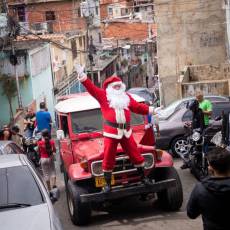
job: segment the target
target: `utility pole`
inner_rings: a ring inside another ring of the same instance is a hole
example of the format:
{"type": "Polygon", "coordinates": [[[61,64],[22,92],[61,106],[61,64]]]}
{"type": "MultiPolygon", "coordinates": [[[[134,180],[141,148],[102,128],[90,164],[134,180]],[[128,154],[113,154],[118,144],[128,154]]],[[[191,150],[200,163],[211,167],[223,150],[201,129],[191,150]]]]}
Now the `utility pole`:
{"type": "Polygon", "coordinates": [[[17,31],[16,25],[13,20],[13,19],[10,18],[8,5],[6,0],[2,0],[3,7],[6,14],[7,14],[8,22],[8,27],[10,30],[10,34],[9,38],[11,45],[12,49],[12,53],[10,57],[10,62],[14,67],[14,69],[16,81],[17,90],[18,104],[19,109],[22,109],[22,100],[20,90],[18,74],[17,70],[17,66],[18,62],[17,57],[15,53],[15,48],[13,43],[14,37],[15,39],[16,29],[17,31]]]}

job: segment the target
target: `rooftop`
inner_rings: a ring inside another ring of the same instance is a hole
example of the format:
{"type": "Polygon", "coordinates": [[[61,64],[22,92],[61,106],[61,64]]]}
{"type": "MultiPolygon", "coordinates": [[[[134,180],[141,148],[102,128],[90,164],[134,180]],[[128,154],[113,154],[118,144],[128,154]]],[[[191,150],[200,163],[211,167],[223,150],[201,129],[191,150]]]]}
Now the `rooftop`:
{"type": "MultiPolygon", "coordinates": [[[[29,50],[37,48],[42,46],[46,44],[46,42],[42,41],[38,40],[40,41],[14,41],[13,43],[16,51],[17,50],[29,50]]],[[[8,51],[13,49],[12,48],[11,46],[8,46],[3,49],[4,51],[8,51]]]]}
{"type": "Polygon", "coordinates": [[[139,22],[136,22],[124,20],[114,20],[107,23],[105,21],[105,24],[102,29],[103,31],[104,38],[124,39],[130,40],[133,41],[143,41],[149,38],[149,28],[152,32],[151,36],[156,38],[157,34],[157,28],[156,24],[152,24],[139,22]]]}

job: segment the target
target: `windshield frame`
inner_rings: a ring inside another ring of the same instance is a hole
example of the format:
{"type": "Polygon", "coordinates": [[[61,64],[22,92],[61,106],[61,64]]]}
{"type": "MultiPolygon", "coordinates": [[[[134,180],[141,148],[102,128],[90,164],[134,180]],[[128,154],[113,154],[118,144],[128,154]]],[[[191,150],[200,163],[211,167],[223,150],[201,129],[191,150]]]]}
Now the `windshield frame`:
{"type": "MultiPolygon", "coordinates": [[[[80,135],[86,133],[102,133],[103,131],[103,118],[101,112],[101,108],[96,108],[96,109],[80,111],[71,113],[70,114],[71,129],[70,130],[73,135],[80,135]],[[97,110],[100,112],[102,120],[101,118],[101,129],[97,129],[92,131],[78,132],[80,133],[75,132],[73,128],[74,124],[73,119],[73,114],[77,114],[81,112],[86,112],[88,113],[90,111],[94,111],[97,110]]],[[[138,114],[134,113],[131,112],[131,128],[134,127],[138,126],[142,126],[144,123],[144,117],[145,115],[138,114]],[[139,123],[135,123],[135,124],[133,123],[134,119],[134,117],[135,115],[137,119],[134,120],[138,120],[141,122],[139,123]],[[139,120],[138,116],[141,117],[139,120]]]]}

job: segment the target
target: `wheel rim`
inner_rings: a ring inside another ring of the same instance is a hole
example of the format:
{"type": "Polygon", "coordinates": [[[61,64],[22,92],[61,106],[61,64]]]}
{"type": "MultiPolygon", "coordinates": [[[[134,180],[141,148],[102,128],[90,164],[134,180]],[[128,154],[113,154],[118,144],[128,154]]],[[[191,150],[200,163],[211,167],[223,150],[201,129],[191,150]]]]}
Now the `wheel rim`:
{"type": "Polygon", "coordinates": [[[74,212],[74,207],[72,198],[70,196],[69,191],[67,197],[68,201],[68,205],[71,216],[73,216],[74,212]]]}
{"type": "Polygon", "coordinates": [[[179,139],[181,140],[177,140],[174,146],[175,151],[178,155],[182,155],[182,156],[186,155],[189,151],[189,146],[187,141],[183,139],[179,139]]]}

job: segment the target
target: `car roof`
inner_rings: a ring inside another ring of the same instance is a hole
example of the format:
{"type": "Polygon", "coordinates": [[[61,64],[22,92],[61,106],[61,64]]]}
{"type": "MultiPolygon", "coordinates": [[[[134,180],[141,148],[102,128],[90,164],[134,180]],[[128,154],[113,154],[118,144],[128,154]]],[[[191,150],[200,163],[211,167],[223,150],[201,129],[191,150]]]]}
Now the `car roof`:
{"type": "MultiPolygon", "coordinates": [[[[84,93],[82,94],[75,94],[65,100],[61,101],[60,102],[56,104],[55,108],[57,112],[62,113],[67,113],[85,111],[100,108],[100,105],[97,100],[88,93],[84,93]]],[[[140,102],[144,102],[145,100],[145,99],[139,96],[134,94],[130,94],[136,101],[140,102]]]]}
{"type": "Polygon", "coordinates": [[[0,146],[5,146],[10,143],[13,143],[13,141],[9,141],[11,140],[7,141],[0,141],[0,146]]]}
{"type": "MultiPolygon", "coordinates": [[[[226,99],[227,102],[230,101],[228,97],[227,96],[213,95],[204,95],[204,98],[221,98],[226,99]]],[[[195,96],[191,97],[193,96],[189,97],[187,97],[177,100],[180,101],[180,100],[183,101],[191,100],[195,99],[195,96]]]]}
{"type": "Polygon", "coordinates": [[[3,168],[12,167],[26,165],[25,162],[25,155],[21,154],[7,154],[5,155],[0,155],[0,168],[3,168]]]}
{"type": "Polygon", "coordinates": [[[133,87],[135,88],[131,88],[126,91],[128,92],[131,91],[129,92],[134,91],[144,91],[144,90],[149,92],[151,91],[147,88],[141,87],[133,87]]]}

